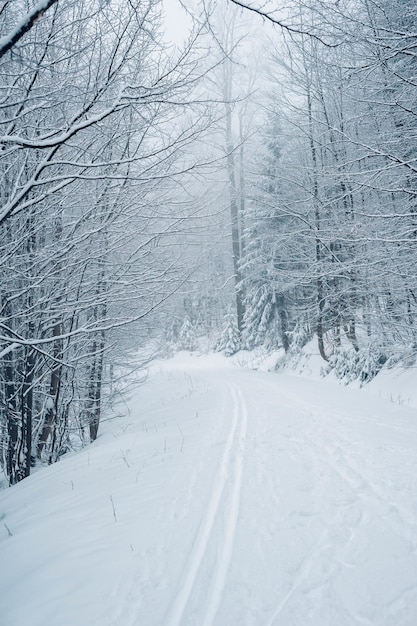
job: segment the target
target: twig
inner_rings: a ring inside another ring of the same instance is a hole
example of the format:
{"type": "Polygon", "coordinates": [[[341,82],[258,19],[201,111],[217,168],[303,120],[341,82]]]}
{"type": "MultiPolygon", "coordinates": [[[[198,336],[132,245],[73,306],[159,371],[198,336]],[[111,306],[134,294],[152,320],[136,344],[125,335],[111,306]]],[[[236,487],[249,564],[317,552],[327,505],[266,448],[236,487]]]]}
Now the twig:
{"type": "Polygon", "coordinates": [[[111,504],[112,504],[113,514],[115,522],[116,523],[117,523],[117,519],[116,512],[113,500],[113,498],[114,497],[110,496],[111,504]]]}
{"type": "Polygon", "coordinates": [[[178,423],[177,422],[177,426],[180,433],[182,437],[181,448],[181,453],[183,452],[183,448],[185,439],[184,435],[178,423]]]}
{"type": "Polygon", "coordinates": [[[13,535],[13,534],[10,530],[6,523],[4,523],[4,527],[5,527],[8,533],[9,537],[12,537],[13,535]]]}

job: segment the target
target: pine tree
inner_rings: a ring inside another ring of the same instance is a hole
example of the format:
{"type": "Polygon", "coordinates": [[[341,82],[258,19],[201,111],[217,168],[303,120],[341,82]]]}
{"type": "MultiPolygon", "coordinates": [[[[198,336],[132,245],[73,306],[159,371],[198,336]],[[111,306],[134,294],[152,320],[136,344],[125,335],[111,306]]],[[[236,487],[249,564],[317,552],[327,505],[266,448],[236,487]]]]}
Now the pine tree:
{"type": "Polygon", "coordinates": [[[240,335],[237,324],[236,315],[233,313],[229,313],[225,316],[221,334],[217,343],[216,348],[217,351],[223,351],[226,356],[231,356],[240,350],[240,335]]]}
{"type": "Polygon", "coordinates": [[[197,345],[196,340],[196,336],[194,327],[191,322],[188,316],[185,316],[183,323],[179,332],[178,341],[178,347],[183,350],[192,351],[196,350],[197,345]]]}
{"type": "Polygon", "coordinates": [[[245,256],[242,261],[243,287],[245,294],[245,312],[243,326],[243,343],[249,349],[263,344],[270,348],[284,347],[287,352],[290,346],[290,333],[295,324],[295,307],[298,291],[296,277],[301,265],[299,252],[302,248],[299,237],[299,227],[295,222],[295,218],[283,208],[283,193],[279,173],[281,154],[279,117],[276,113],[271,113],[267,125],[268,131],[265,135],[265,151],[259,168],[262,173],[255,182],[253,199],[247,213],[244,241],[245,256]]]}

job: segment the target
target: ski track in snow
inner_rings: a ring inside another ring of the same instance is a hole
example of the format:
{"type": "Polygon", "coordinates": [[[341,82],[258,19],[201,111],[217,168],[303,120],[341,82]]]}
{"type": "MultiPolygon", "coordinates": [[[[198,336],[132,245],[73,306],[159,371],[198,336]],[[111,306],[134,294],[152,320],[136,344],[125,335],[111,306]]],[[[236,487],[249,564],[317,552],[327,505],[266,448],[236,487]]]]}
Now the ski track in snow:
{"type": "Polygon", "coordinates": [[[188,559],[184,576],[166,622],[166,626],[180,626],[183,622],[183,618],[201,566],[211,538],[214,524],[219,512],[222,499],[224,494],[223,510],[229,512],[223,531],[223,545],[219,559],[215,569],[208,601],[202,626],[211,626],[220,605],[234,546],[234,540],[238,518],[243,470],[245,444],[247,428],[247,409],[238,385],[228,384],[233,398],[233,417],[224,452],[214,481],[209,504],[199,530],[195,545],[188,559]],[[231,495],[226,494],[226,489],[231,480],[231,495]]]}
{"type": "Polygon", "coordinates": [[[229,512],[226,529],[224,536],[224,543],[219,563],[218,563],[214,582],[206,612],[204,621],[202,626],[210,626],[215,617],[220,605],[232,556],[238,518],[242,484],[242,479],[244,463],[244,458],[247,429],[247,409],[239,387],[235,386],[231,386],[232,393],[234,398],[235,410],[239,413],[241,420],[239,436],[236,443],[237,447],[234,466],[234,480],[229,512]]]}
{"type": "Polygon", "coordinates": [[[356,392],[296,378],[231,368],[215,360],[172,361],[141,391],[129,423],[77,457],[69,458],[5,492],[4,519],[14,536],[9,537],[5,526],[0,537],[10,569],[3,573],[3,611],[0,618],[1,626],[49,625],[66,626],[391,626],[417,625],[417,474],[415,417],[410,410],[365,397],[356,392]],[[19,562],[11,557],[13,545],[22,556],[19,562]],[[37,564],[33,574],[26,555],[37,564]],[[51,556],[42,549],[52,541],[51,556]],[[110,495],[117,512],[117,521],[113,516],[110,495]],[[28,601],[19,604],[21,593],[28,601]]]}

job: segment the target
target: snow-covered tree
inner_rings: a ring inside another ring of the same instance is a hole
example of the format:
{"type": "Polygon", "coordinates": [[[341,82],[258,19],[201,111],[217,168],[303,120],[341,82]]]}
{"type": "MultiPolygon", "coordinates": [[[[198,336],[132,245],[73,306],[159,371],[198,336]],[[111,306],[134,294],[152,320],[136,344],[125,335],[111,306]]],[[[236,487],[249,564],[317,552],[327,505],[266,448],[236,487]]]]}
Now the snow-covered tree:
{"type": "Polygon", "coordinates": [[[195,329],[190,320],[188,316],[185,316],[181,327],[179,331],[178,338],[178,347],[183,350],[191,351],[195,350],[197,346],[196,339],[196,334],[195,329]]]}
{"type": "Polygon", "coordinates": [[[240,333],[237,324],[236,316],[233,312],[229,312],[225,317],[221,333],[216,345],[216,351],[223,351],[226,356],[231,356],[240,350],[241,344],[240,333]]]}
{"type": "Polygon", "coordinates": [[[250,348],[260,345],[264,345],[270,348],[284,347],[285,351],[289,351],[291,332],[299,316],[298,308],[300,296],[305,301],[307,294],[299,279],[301,272],[305,271],[305,247],[302,228],[296,214],[289,210],[288,199],[288,191],[284,176],[285,160],[283,152],[292,151],[293,146],[288,144],[282,129],[278,111],[272,110],[268,116],[259,143],[263,146],[258,152],[254,166],[258,172],[252,179],[252,195],[246,214],[246,227],[244,235],[244,246],[245,252],[242,262],[242,268],[245,297],[245,307],[243,343],[250,348]]]}
{"type": "MultiPolygon", "coordinates": [[[[159,3],[153,0],[131,2],[122,6],[111,2],[55,2],[15,40],[0,58],[2,106],[0,116],[0,224],[2,244],[0,252],[0,278],[2,282],[0,309],[0,431],[1,463],[11,484],[27,476],[36,458],[53,463],[67,447],[96,439],[105,397],[109,354],[115,355],[115,345],[127,345],[126,337],[175,290],[181,278],[175,259],[160,242],[184,220],[175,214],[179,204],[172,202],[179,179],[197,166],[200,159],[187,149],[211,123],[207,102],[193,95],[201,75],[199,64],[200,51],[187,41],[182,51],[168,51],[161,37],[159,3]]],[[[28,15],[27,2],[6,3],[0,12],[0,27],[5,34],[15,31],[28,15]]],[[[130,340],[133,349],[140,339],[130,340]]]]}

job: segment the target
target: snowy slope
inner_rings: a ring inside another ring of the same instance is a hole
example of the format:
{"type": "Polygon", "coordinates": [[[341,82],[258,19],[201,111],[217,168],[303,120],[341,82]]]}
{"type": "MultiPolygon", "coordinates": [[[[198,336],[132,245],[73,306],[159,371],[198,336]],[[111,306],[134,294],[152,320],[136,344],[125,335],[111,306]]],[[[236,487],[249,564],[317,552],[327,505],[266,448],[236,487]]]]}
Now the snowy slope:
{"type": "Polygon", "coordinates": [[[129,401],[129,414],[116,422],[104,424],[99,440],[81,453],[37,473],[12,489],[0,492],[0,626],[350,626],[361,624],[380,626],[415,626],[417,622],[417,427],[416,410],[326,382],[238,368],[219,355],[200,357],[180,356],[154,367],[149,380],[129,401]]]}

